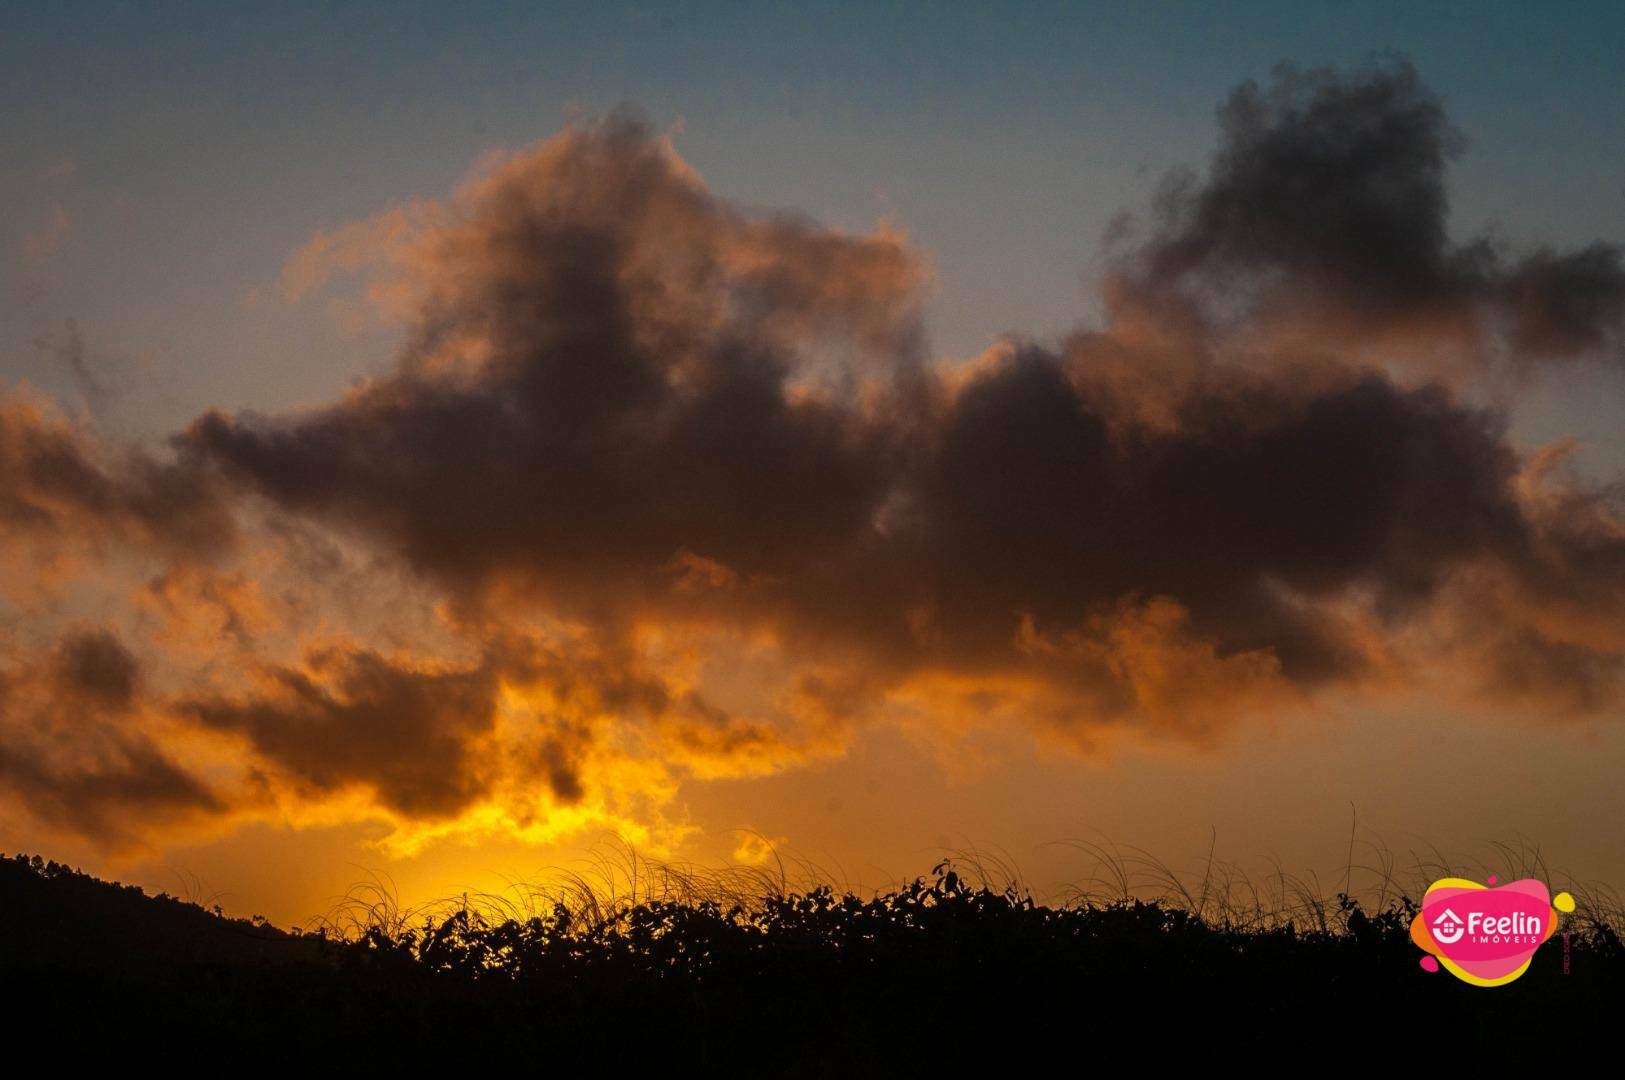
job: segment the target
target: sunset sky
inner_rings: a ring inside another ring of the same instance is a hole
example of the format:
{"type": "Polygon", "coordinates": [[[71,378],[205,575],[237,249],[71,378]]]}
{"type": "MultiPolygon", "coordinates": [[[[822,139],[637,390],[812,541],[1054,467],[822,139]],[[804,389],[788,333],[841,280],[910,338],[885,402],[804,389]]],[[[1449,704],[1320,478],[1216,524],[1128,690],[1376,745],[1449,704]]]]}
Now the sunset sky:
{"type": "Polygon", "coordinates": [[[1624,885],[1625,478],[1625,13],[1613,5],[1295,4],[578,5],[11,5],[0,44],[0,852],[29,851],[287,923],[317,915],[364,872],[387,872],[411,901],[536,877],[620,837],[661,859],[761,862],[770,845],[864,888],[925,871],[945,848],[1000,850],[1046,892],[1088,872],[1070,838],[1140,845],[1183,867],[1207,856],[1341,876],[1355,807],[1362,841],[1469,857],[1521,836],[1575,875],[1624,885]]]}

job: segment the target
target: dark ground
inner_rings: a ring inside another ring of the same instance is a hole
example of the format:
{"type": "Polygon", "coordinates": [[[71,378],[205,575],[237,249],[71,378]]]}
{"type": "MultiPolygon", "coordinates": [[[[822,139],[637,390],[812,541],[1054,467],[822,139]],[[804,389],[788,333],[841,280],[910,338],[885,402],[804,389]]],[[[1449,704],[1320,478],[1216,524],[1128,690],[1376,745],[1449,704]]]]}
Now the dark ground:
{"type": "Polygon", "coordinates": [[[520,1068],[556,1075],[620,1075],[636,1067],[724,1075],[966,1075],[993,1061],[1001,1073],[1082,1074],[1108,1062],[1158,1073],[1178,1061],[1232,1059],[1270,1069],[1384,1068],[1425,1055],[1478,1068],[1517,1051],[1544,1054],[1551,1064],[1610,1044],[1625,1014],[1625,948],[1609,929],[1572,927],[1567,975],[1562,941],[1548,942],[1516,984],[1487,990],[1420,969],[1403,905],[1372,915],[1351,907],[1328,930],[1245,932],[1210,927],[1182,911],[1140,903],[1054,909],[967,885],[950,870],[874,900],[822,891],[765,901],[750,915],[711,904],[642,904],[609,925],[590,926],[560,908],[549,918],[493,925],[470,913],[411,933],[343,942],[223,917],[193,905],[20,857],[0,861],[0,979],[7,992],[2,1033],[12,1058],[26,1046],[66,1063],[107,1056],[127,1067],[520,1068]]]}

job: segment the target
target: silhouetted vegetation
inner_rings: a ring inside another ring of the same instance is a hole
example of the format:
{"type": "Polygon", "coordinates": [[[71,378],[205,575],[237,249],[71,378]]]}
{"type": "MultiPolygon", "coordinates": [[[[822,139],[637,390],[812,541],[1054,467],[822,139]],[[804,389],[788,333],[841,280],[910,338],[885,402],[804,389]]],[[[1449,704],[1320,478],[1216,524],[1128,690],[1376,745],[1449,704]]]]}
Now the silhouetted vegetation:
{"type": "Polygon", "coordinates": [[[1422,971],[1407,932],[1415,905],[1401,894],[1370,910],[1345,893],[1318,916],[1239,920],[1210,905],[1214,883],[1187,903],[1085,894],[1053,907],[948,860],[925,877],[865,898],[824,885],[780,890],[772,875],[747,870],[710,878],[633,861],[644,880],[617,894],[578,878],[553,891],[522,890],[514,896],[465,898],[437,910],[401,912],[384,884],[374,882],[314,929],[290,932],[92,878],[55,863],[20,856],[0,862],[1,977],[22,992],[9,1014],[16,1036],[77,1055],[108,1048],[162,1062],[198,1058],[222,1067],[278,1062],[400,1068],[429,1064],[510,1065],[568,1076],[650,1066],[749,1075],[913,1075],[992,1051],[1011,1061],[1053,1049],[1074,1064],[1132,1053],[1147,1062],[1194,1056],[1269,1055],[1355,1044],[1379,1056],[1444,1032],[1489,1046],[1595,1030],[1625,1003],[1625,947],[1606,913],[1578,913],[1515,985],[1488,991],[1422,971]]]}

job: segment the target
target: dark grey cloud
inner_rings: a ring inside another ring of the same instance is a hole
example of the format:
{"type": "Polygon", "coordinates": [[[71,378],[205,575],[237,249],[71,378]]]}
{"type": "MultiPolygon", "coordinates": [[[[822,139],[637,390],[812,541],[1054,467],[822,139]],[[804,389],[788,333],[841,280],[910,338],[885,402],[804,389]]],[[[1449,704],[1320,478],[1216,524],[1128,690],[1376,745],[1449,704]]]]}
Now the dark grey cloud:
{"type": "Polygon", "coordinates": [[[175,759],[143,725],[143,672],[140,662],[114,632],[102,626],[72,630],[43,654],[10,648],[0,653],[0,793],[19,799],[33,816],[49,825],[83,835],[114,848],[137,845],[157,827],[210,819],[226,811],[230,803],[175,759]]]}
{"type": "Polygon", "coordinates": [[[490,641],[477,661],[458,664],[387,656],[361,645],[314,649],[299,668],[267,664],[252,685],[238,692],[188,696],[172,704],[178,712],[207,728],[244,737],[262,760],[270,762],[310,793],[324,796],[359,787],[371,791],[386,810],[415,821],[451,818],[515,780],[562,806],[580,802],[589,790],[588,759],[605,751],[604,717],[666,744],[674,757],[709,763],[757,751],[771,742],[771,735],[711,704],[695,691],[675,689],[657,673],[642,671],[634,658],[564,652],[534,639],[509,634],[490,641]],[[516,706],[507,732],[497,733],[504,688],[539,697],[541,704],[516,706]]]}
{"type": "Polygon", "coordinates": [[[258,752],[310,787],[327,794],[358,783],[371,787],[385,806],[410,817],[439,818],[467,805],[484,790],[476,752],[478,739],[492,730],[497,686],[494,670],[487,669],[418,670],[393,663],[369,649],[323,651],[311,657],[308,671],[273,666],[266,673],[267,687],[243,699],[213,698],[183,702],[180,710],[207,727],[244,735],[258,752]]]}
{"type": "Polygon", "coordinates": [[[532,566],[558,590],[579,579],[641,588],[686,545],[745,573],[781,574],[860,531],[888,483],[917,374],[917,265],[898,243],[882,238],[840,238],[788,217],[754,222],[709,196],[639,123],[621,115],[513,165],[492,184],[471,219],[443,241],[450,255],[423,317],[422,338],[398,374],[298,422],[210,413],[178,439],[182,450],[286,508],[388,535],[417,566],[449,580],[476,585],[515,566],[532,566]],[[477,372],[445,368],[442,349],[473,340],[490,353],[477,372]],[[792,382],[831,375],[825,394],[793,395],[792,382]],[[872,365],[877,401],[859,401],[864,365],[872,365]]]}
{"type": "Polygon", "coordinates": [[[1596,497],[1572,491],[1569,512],[1534,514],[1500,413],[1468,406],[1442,384],[1409,384],[1329,348],[1236,366],[1223,360],[1223,334],[1295,313],[1360,332],[1495,316],[1524,355],[1575,355],[1606,342],[1615,318],[1617,255],[1607,247],[1505,263],[1484,244],[1454,245],[1446,230],[1445,168],[1457,140],[1436,97],[1402,64],[1344,75],[1283,69],[1267,90],[1245,85],[1220,110],[1224,142],[1206,177],[1165,191],[1157,233],[1121,261],[1116,300],[1184,312],[1185,337],[1152,341],[1115,323],[1053,349],[1016,344],[949,378],[918,364],[918,275],[888,239],[823,235],[792,219],[755,223],[707,194],[660,141],[625,116],[575,131],[499,173],[438,241],[418,342],[396,373],[328,408],[289,419],[208,414],[176,440],[183,454],[277,504],[379,540],[477,610],[494,596],[588,621],[610,636],[639,616],[771,630],[802,655],[855,663],[878,689],[928,673],[1027,674],[1074,694],[1078,722],[1137,715],[1139,693],[1124,652],[1152,648],[1114,623],[1160,598],[1177,605],[1180,637],[1208,647],[1215,670],[1240,657],[1297,691],[1361,679],[1390,661],[1369,640],[1436,616],[1446,589],[1472,571],[1509,583],[1496,617],[1517,621],[1575,591],[1620,603],[1608,574],[1623,549],[1596,497]],[[477,363],[445,364],[449,343],[478,343],[477,363]]]}
{"type": "Polygon", "coordinates": [[[59,647],[56,676],[59,685],[84,696],[96,705],[110,710],[121,711],[129,709],[134,703],[140,686],[141,672],[139,661],[111,631],[99,629],[74,633],[64,638],[59,647]]]}
{"type": "Polygon", "coordinates": [[[1191,607],[1198,627],[1229,651],[1267,647],[1281,659],[1287,676],[1310,681],[1346,673],[1358,659],[1342,650],[1331,631],[1280,594],[1316,598],[1357,586],[1373,589],[1386,611],[1397,614],[1429,597],[1453,567],[1484,556],[1517,564],[1527,557],[1526,525],[1511,491],[1517,460],[1501,439],[1497,417],[1457,406],[1436,389],[1404,390],[1376,372],[1350,372],[1329,384],[1303,388],[1286,378],[1237,374],[1193,386],[1177,401],[1171,425],[1115,429],[1110,419],[1111,387],[1096,386],[1087,342],[1063,357],[1033,349],[1018,351],[965,384],[940,428],[940,442],[921,477],[919,543],[912,562],[935,583],[943,627],[965,629],[964,659],[1008,649],[1009,625],[1020,611],[1061,627],[1122,595],[1168,595],[1191,607]]]}
{"type": "Polygon", "coordinates": [[[1112,290],[1119,307],[1143,307],[1164,318],[1197,319],[1210,332],[1223,325],[1254,333],[1272,322],[1300,321],[1323,333],[1327,350],[1393,335],[1456,339],[1482,363],[1496,357],[1518,365],[1588,356],[1619,362],[1625,317],[1625,262],[1618,244],[1598,243],[1570,253],[1543,249],[1520,255],[1485,237],[1459,243],[1450,236],[1447,174],[1466,141],[1449,123],[1442,102],[1407,62],[1395,61],[1350,73],[1281,66],[1268,86],[1245,83],[1219,108],[1222,142],[1204,175],[1176,174],[1161,191],[1152,237],[1126,254],[1112,290]]]}
{"type": "Polygon", "coordinates": [[[202,557],[230,546],[236,530],[229,507],[206,476],[182,464],[164,461],[139,450],[109,450],[76,427],[56,417],[33,400],[16,394],[0,398],[0,532],[21,539],[63,544],[116,542],[146,547],[177,557],[202,557]]]}

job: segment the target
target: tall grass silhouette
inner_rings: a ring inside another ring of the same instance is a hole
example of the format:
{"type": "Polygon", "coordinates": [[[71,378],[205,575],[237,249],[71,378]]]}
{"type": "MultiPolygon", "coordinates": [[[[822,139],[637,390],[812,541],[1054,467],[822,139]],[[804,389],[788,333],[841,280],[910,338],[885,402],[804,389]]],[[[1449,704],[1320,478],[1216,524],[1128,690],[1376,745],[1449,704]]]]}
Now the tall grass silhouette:
{"type": "Polygon", "coordinates": [[[1356,836],[1338,873],[1251,872],[1210,852],[1198,865],[1179,869],[1139,848],[1096,839],[1060,842],[1081,861],[1081,874],[1055,897],[1036,897],[1007,853],[969,849],[945,852],[929,873],[867,893],[839,883],[816,863],[774,851],[762,866],[707,866],[651,859],[622,842],[605,843],[580,863],[427,904],[405,905],[387,874],[366,874],[322,917],[288,932],[105,883],[37,858],[0,861],[0,974],[33,990],[13,1019],[28,1032],[59,1031],[66,1018],[94,1015],[103,1033],[229,1056],[371,1069],[492,1064],[574,1075],[659,1068],[765,1075],[913,1075],[956,1059],[947,1047],[1000,1046],[1093,1057],[1176,1054],[1208,1047],[1277,1055],[1324,1047],[1329,1033],[1357,1023],[1363,1038],[1399,1051],[1436,1032],[1504,1042],[1510,1032],[1608,1031],[1625,999],[1625,950],[1619,893],[1551,871],[1539,846],[1523,841],[1491,845],[1484,858],[1451,862],[1430,846],[1402,853],[1356,836]],[[1526,977],[1490,992],[1422,971],[1408,931],[1422,887],[1438,876],[1542,877],[1577,898],[1560,943],[1541,947],[1526,977]]]}
{"type": "Polygon", "coordinates": [[[1144,848],[1103,839],[1067,839],[1051,844],[1078,855],[1082,872],[1050,897],[1037,896],[1008,852],[972,847],[944,849],[929,878],[900,881],[863,894],[813,860],[773,848],[768,865],[708,865],[651,858],[620,838],[606,838],[576,865],[546,867],[535,879],[507,878],[503,891],[473,891],[414,905],[402,904],[395,882],[383,871],[369,871],[322,915],[302,925],[299,931],[341,940],[400,943],[415,940],[452,919],[467,927],[521,925],[567,913],[573,933],[601,936],[627,924],[640,909],[704,908],[745,923],[783,905],[822,897],[881,904],[915,890],[969,892],[1044,911],[1081,913],[1140,905],[1178,913],[1214,930],[1245,934],[1287,930],[1333,936],[1347,932],[1350,920],[1378,913],[1413,916],[1430,882],[1446,877],[1509,881],[1532,876],[1574,896],[1577,907],[1564,921],[1570,935],[1625,936],[1625,899],[1615,887],[1552,868],[1539,845],[1525,838],[1488,842],[1486,854],[1450,860],[1431,843],[1399,852],[1375,837],[1351,837],[1348,860],[1330,885],[1316,871],[1289,872],[1273,857],[1263,874],[1218,856],[1216,835],[1204,862],[1182,871],[1144,848]]]}

